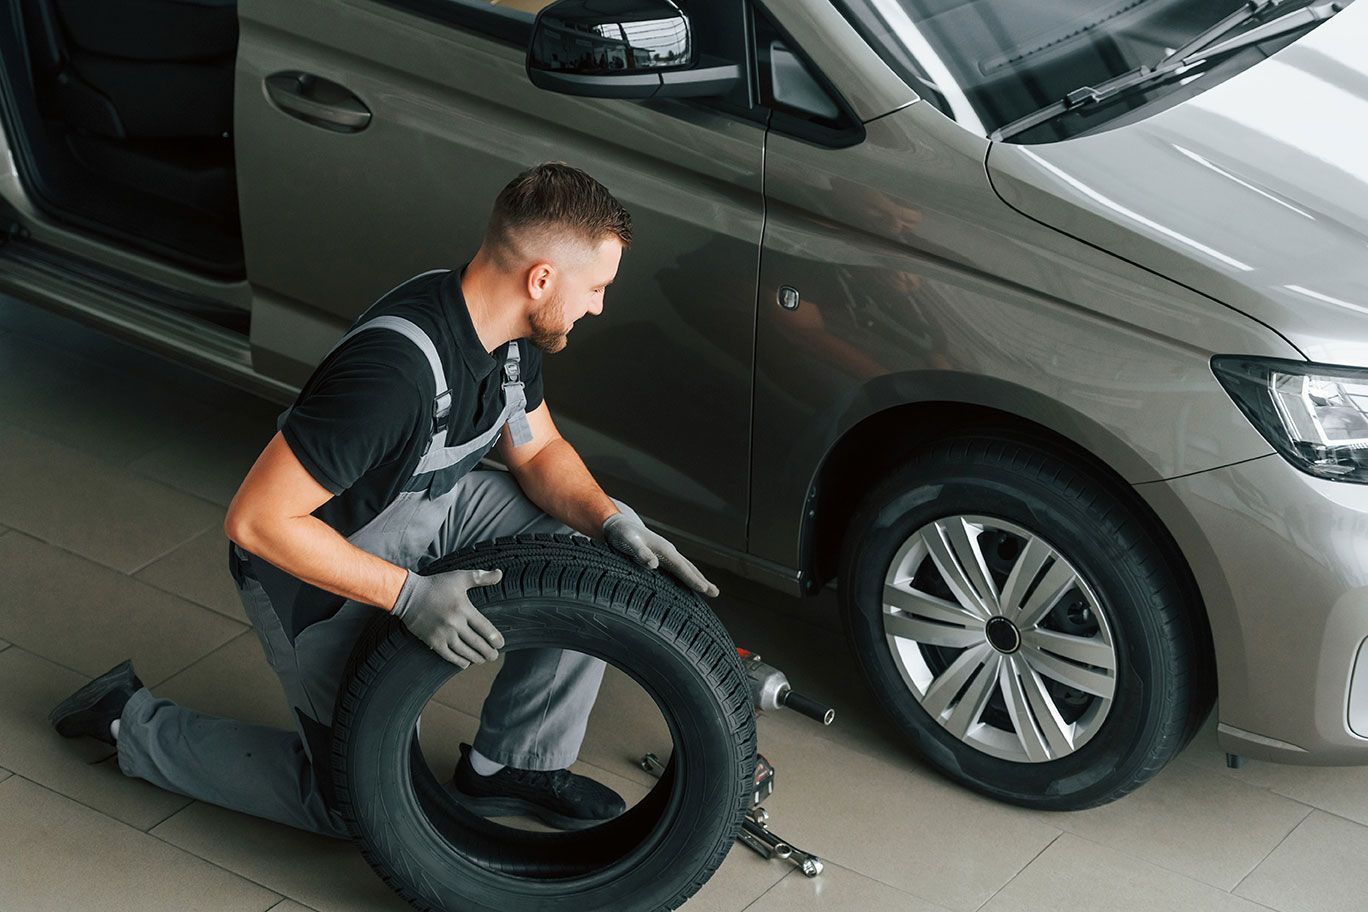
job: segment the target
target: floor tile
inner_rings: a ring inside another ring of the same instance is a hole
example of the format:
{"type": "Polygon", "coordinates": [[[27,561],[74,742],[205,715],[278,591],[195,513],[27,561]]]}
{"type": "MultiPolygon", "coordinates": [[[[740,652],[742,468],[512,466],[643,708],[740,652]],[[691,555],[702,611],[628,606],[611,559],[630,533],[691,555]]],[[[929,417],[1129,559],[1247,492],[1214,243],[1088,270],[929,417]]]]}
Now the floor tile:
{"type": "Polygon", "coordinates": [[[5,876],[0,877],[0,908],[30,912],[88,910],[107,912],[183,912],[188,909],[229,912],[263,912],[282,898],[257,885],[16,775],[0,783],[0,845],[5,845],[5,876]]]}
{"type": "Polygon", "coordinates": [[[249,622],[228,568],[228,540],[218,525],[199,535],[134,574],[136,578],[202,605],[243,623],[249,622]]]}
{"type": "Polygon", "coordinates": [[[7,299],[0,295],[0,366],[3,366],[5,383],[0,385],[0,404],[10,401],[4,394],[12,385],[21,384],[24,390],[36,389],[38,384],[51,386],[63,383],[69,374],[82,369],[79,365],[83,363],[79,357],[58,347],[38,343],[34,338],[6,324],[2,310],[7,299]]]}
{"type": "Polygon", "coordinates": [[[11,426],[0,426],[0,444],[6,456],[0,462],[0,522],[126,573],[133,572],[224,520],[222,508],[107,464],[98,459],[11,426]]]}
{"type": "Polygon", "coordinates": [[[359,851],[348,841],[327,838],[196,801],[152,830],[152,835],[322,912],[411,912],[411,907],[390,890],[364,860],[359,851]]]}
{"type": "Polygon", "coordinates": [[[755,903],[746,907],[746,912],[816,912],[821,909],[831,912],[942,912],[942,907],[936,906],[828,861],[822,874],[815,878],[807,878],[794,869],[755,903]]]}
{"type": "Polygon", "coordinates": [[[94,677],[130,656],[142,680],[150,686],[184,668],[244,630],[244,625],[71,553],[17,532],[0,538],[0,582],[7,596],[0,604],[0,634],[18,646],[94,677]]]}
{"type": "Polygon", "coordinates": [[[1307,806],[1275,794],[1183,763],[1172,763],[1154,779],[1129,796],[1105,806],[1084,811],[1051,815],[1047,818],[1065,831],[1230,891],[1302,821],[1311,809],[1307,806]]]}
{"type": "MultiPolygon", "coordinates": [[[[350,844],[313,835],[197,802],[156,828],[153,834],[303,903],[320,912],[404,911],[410,908],[388,889],[350,844]]],[[[683,908],[691,912],[735,912],[760,895],[786,873],[782,865],[764,861],[748,850],[736,845],[715,876],[683,908]]]]}
{"type": "Polygon", "coordinates": [[[892,763],[809,734],[816,724],[793,714],[775,714],[759,719],[759,748],[776,767],[775,794],[765,802],[774,830],[799,847],[866,876],[952,910],[975,910],[1059,835],[1059,829],[1040,820],[1041,815],[988,800],[915,766],[892,763]]]}
{"type": "MultiPolygon", "coordinates": [[[[0,331],[0,364],[3,368],[0,390],[0,421],[17,426],[42,428],[54,419],[50,409],[38,406],[50,390],[74,388],[76,378],[93,367],[86,362],[12,332],[0,331]]],[[[123,409],[116,411],[121,416],[123,409]]]]}
{"type": "Polygon", "coordinates": [[[1263,788],[1310,806],[1368,825],[1368,766],[1328,767],[1277,764],[1249,759],[1239,770],[1226,767],[1225,757],[1216,740],[1217,719],[1214,714],[1181,756],[1180,760],[1246,784],[1263,788]]]}
{"type": "Polygon", "coordinates": [[[1087,909],[1109,912],[1267,912],[1254,904],[1202,883],[1069,834],[1064,834],[988,902],[981,912],[1073,912],[1087,909]]]}
{"type": "Polygon", "coordinates": [[[173,439],[131,462],[129,467],[140,474],[224,507],[228,505],[247,473],[276,431],[275,419],[282,407],[244,394],[241,401],[187,428],[173,439]]]}
{"type": "Polygon", "coordinates": [[[1368,827],[1319,811],[1315,811],[1235,890],[1237,894],[1283,912],[1361,912],[1368,894],[1368,827]]]}
{"type": "Polygon", "coordinates": [[[148,829],[186,805],[189,800],[122,774],[112,762],[114,748],[90,738],[63,739],[50,727],[46,715],[56,705],[87,682],[88,678],[15,647],[0,653],[0,742],[0,765],[139,829],[148,829]]]}
{"type": "MultiPolygon", "coordinates": [[[[764,859],[748,848],[735,843],[716,873],[680,908],[688,912],[738,912],[749,907],[751,903],[762,896],[791,871],[792,867],[785,862],[764,859]]],[[[921,912],[913,907],[906,912],[921,912]]],[[[852,912],[859,907],[850,907],[852,912]]]]}
{"type": "Polygon", "coordinates": [[[312,910],[305,906],[292,900],[287,899],[272,907],[266,912],[316,912],[316,910],[312,910]]]}
{"type": "Polygon", "coordinates": [[[201,421],[207,407],[183,395],[177,387],[158,377],[128,373],[74,356],[40,342],[9,333],[0,336],[0,362],[6,365],[4,393],[0,393],[0,420],[6,421],[115,465],[122,465],[176,437],[183,426],[201,421]]]}

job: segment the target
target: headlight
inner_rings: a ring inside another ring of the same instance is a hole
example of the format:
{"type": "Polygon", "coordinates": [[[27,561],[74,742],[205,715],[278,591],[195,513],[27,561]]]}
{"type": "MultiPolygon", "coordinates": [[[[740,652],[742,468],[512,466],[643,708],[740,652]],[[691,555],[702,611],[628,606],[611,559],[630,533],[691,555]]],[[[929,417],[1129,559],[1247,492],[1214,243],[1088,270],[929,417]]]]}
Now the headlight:
{"type": "Polygon", "coordinates": [[[1274,359],[1261,359],[1233,356],[1217,356],[1212,359],[1213,372],[1261,434],[1292,464],[1303,471],[1322,478],[1368,484],[1368,370],[1274,359]]]}

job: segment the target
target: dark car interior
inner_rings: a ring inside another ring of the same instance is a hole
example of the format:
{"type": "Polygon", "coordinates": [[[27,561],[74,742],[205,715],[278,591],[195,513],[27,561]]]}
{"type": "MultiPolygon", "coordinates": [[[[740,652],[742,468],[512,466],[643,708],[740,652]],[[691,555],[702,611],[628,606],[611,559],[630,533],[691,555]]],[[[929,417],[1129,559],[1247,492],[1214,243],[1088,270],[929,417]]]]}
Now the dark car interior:
{"type": "Polygon", "coordinates": [[[166,258],[194,270],[239,279],[244,273],[234,168],[232,126],[234,64],[238,34],[236,0],[11,0],[0,40],[12,115],[21,121],[9,132],[39,203],[64,220],[166,258]]]}

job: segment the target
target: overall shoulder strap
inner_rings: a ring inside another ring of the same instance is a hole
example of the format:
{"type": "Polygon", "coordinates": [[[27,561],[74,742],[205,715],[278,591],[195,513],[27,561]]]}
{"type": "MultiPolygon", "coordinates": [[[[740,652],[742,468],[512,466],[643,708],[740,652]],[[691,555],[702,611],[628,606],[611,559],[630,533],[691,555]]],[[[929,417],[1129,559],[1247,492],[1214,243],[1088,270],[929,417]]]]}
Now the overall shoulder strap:
{"type": "Polygon", "coordinates": [[[433,376],[436,393],[433,404],[433,420],[445,418],[450,413],[451,397],[440,357],[432,340],[422,328],[408,319],[392,315],[384,315],[367,320],[352,329],[334,346],[334,350],[357,334],[368,329],[387,329],[403,335],[416,345],[428,360],[433,376]]]}
{"type": "Polygon", "coordinates": [[[517,344],[515,340],[508,344],[503,365],[506,382],[520,382],[520,352],[517,344]]]}
{"type": "Polygon", "coordinates": [[[503,367],[505,379],[502,385],[506,404],[512,395],[516,395],[520,403],[508,419],[512,445],[516,447],[524,445],[532,440],[532,435],[523,405],[526,401],[522,391],[523,386],[520,369],[520,354],[517,341],[509,342],[503,367]]]}

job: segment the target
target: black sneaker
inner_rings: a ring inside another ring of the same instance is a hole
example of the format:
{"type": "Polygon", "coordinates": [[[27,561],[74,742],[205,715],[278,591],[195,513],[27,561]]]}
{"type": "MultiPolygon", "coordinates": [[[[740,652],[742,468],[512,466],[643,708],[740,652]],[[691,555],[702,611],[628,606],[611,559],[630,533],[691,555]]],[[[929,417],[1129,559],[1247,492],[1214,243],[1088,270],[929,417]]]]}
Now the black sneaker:
{"type": "Polygon", "coordinates": [[[507,767],[489,776],[482,776],[475,772],[469,760],[470,745],[462,743],[458,746],[461,754],[450,784],[453,797],[471,812],[484,817],[520,815],[530,815],[555,828],[566,830],[579,830],[597,825],[622,814],[626,807],[623,799],[611,789],[591,779],[566,770],[540,771],[507,767]]]}
{"type": "Polygon", "coordinates": [[[130,660],[126,660],[80,688],[49,713],[49,720],[58,733],[65,737],[90,736],[111,745],[117,744],[110,732],[110,723],[119,718],[126,703],[144,685],[134,672],[130,660]]]}

